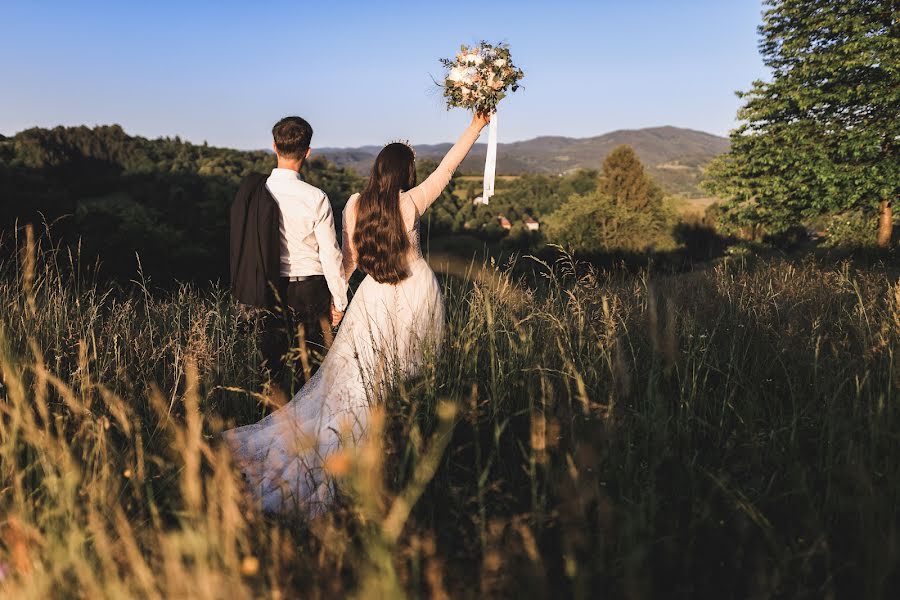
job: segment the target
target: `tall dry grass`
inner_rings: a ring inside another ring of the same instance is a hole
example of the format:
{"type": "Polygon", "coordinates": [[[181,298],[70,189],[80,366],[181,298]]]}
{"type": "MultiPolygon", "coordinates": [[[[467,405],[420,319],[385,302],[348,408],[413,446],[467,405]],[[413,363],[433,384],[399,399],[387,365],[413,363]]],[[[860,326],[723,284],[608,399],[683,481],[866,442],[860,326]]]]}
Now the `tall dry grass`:
{"type": "Polygon", "coordinates": [[[329,515],[313,521],[261,515],[246,498],[217,434],[227,426],[255,421],[277,400],[261,395],[254,335],[241,329],[235,308],[225,291],[184,286],[171,292],[154,292],[146,281],[112,287],[98,284],[64,251],[42,251],[27,235],[19,256],[0,266],[0,372],[0,594],[17,598],[78,597],[493,597],[886,597],[900,582],[898,531],[900,464],[897,394],[900,387],[900,285],[882,268],[783,260],[723,262],[707,270],[676,276],[593,271],[566,259],[555,265],[532,263],[539,279],[527,285],[502,268],[446,281],[450,335],[443,352],[415,380],[396,384],[384,406],[374,408],[370,444],[328,462],[340,482],[341,501],[329,515]]]}

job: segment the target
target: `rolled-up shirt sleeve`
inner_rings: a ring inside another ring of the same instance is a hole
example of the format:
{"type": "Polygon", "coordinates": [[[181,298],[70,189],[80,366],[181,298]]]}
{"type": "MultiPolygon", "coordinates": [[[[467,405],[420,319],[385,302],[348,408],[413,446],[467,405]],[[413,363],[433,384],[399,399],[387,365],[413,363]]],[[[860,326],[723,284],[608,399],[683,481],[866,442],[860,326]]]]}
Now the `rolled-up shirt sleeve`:
{"type": "Polygon", "coordinates": [[[347,297],[347,283],[342,272],[342,253],[337,241],[332,208],[327,197],[323,192],[317,210],[317,220],[314,230],[319,249],[319,256],[323,271],[335,308],[340,311],[346,310],[348,302],[347,297]]]}

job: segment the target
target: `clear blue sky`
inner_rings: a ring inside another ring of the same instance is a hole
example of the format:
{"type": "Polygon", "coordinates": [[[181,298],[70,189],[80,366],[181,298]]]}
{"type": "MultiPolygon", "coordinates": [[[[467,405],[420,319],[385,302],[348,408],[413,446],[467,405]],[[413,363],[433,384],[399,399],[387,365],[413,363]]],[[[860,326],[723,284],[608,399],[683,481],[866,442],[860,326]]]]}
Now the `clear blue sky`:
{"type": "Polygon", "coordinates": [[[354,146],[407,138],[420,144],[454,140],[468,118],[464,110],[446,111],[431,78],[443,73],[437,58],[453,55],[460,44],[485,40],[510,42],[515,62],[526,71],[523,88],[500,104],[501,141],[515,141],[542,135],[585,137],[623,128],[672,125],[725,134],[733,127],[739,102],[733,93],[766,74],[758,54],[756,29],[762,9],[760,0],[521,0],[420,2],[323,0],[318,2],[182,1],[90,1],[0,0],[0,132],[8,135],[31,126],[120,123],[130,133],[153,137],[177,134],[191,141],[240,148],[268,147],[270,126],[283,115],[298,114],[308,119],[315,129],[314,146],[354,146]]]}

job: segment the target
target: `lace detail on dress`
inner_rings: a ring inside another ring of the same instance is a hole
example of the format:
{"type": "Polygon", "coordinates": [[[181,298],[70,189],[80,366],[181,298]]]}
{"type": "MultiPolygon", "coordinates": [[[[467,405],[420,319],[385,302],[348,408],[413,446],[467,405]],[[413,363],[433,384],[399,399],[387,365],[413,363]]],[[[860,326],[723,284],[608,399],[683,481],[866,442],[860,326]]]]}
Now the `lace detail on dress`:
{"type": "Polygon", "coordinates": [[[410,256],[414,259],[419,259],[423,258],[423,255],[421,247],[421,216],[416,209],[412,230],[411,228],[408,232],[410,243],[410,256]]]}

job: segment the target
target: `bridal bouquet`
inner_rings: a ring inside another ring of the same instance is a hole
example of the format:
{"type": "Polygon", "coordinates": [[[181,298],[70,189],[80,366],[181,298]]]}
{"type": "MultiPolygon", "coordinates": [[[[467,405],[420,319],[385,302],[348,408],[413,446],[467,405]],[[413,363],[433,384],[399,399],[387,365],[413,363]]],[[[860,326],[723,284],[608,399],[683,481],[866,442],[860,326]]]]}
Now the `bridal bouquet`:
{"type": "Polygon", "coordinates": [[[462,107],[483,113],[493,113],[510,88],[514,93],[518,88],[518,82],[525,74],[512,63],[508,46],[504,43],[495,46],[482,41],[479,46],[473,47],[462,46],[455,59],[441,59],[441,62],[448,70],[443,86],[448,108],[462,107]]]}
{"type": "Polygon", "coordinates": [[[524,76],[523,71],[515,66],[512,62],[508,45],[504,44],[492,45],[484,41],[477,46],[470,47],[462,45],[455,59],[441,59],[441,62],[448,71],[442,86],[448,109],[458,107],[491,114],[484,182],[484,192],[481,200],[485,205],[494,193],[496,166],[497,128],[496,111],[498,103],[506,96],[508,90],[515,92],[519,87],[518,83],[524,76]]]}

